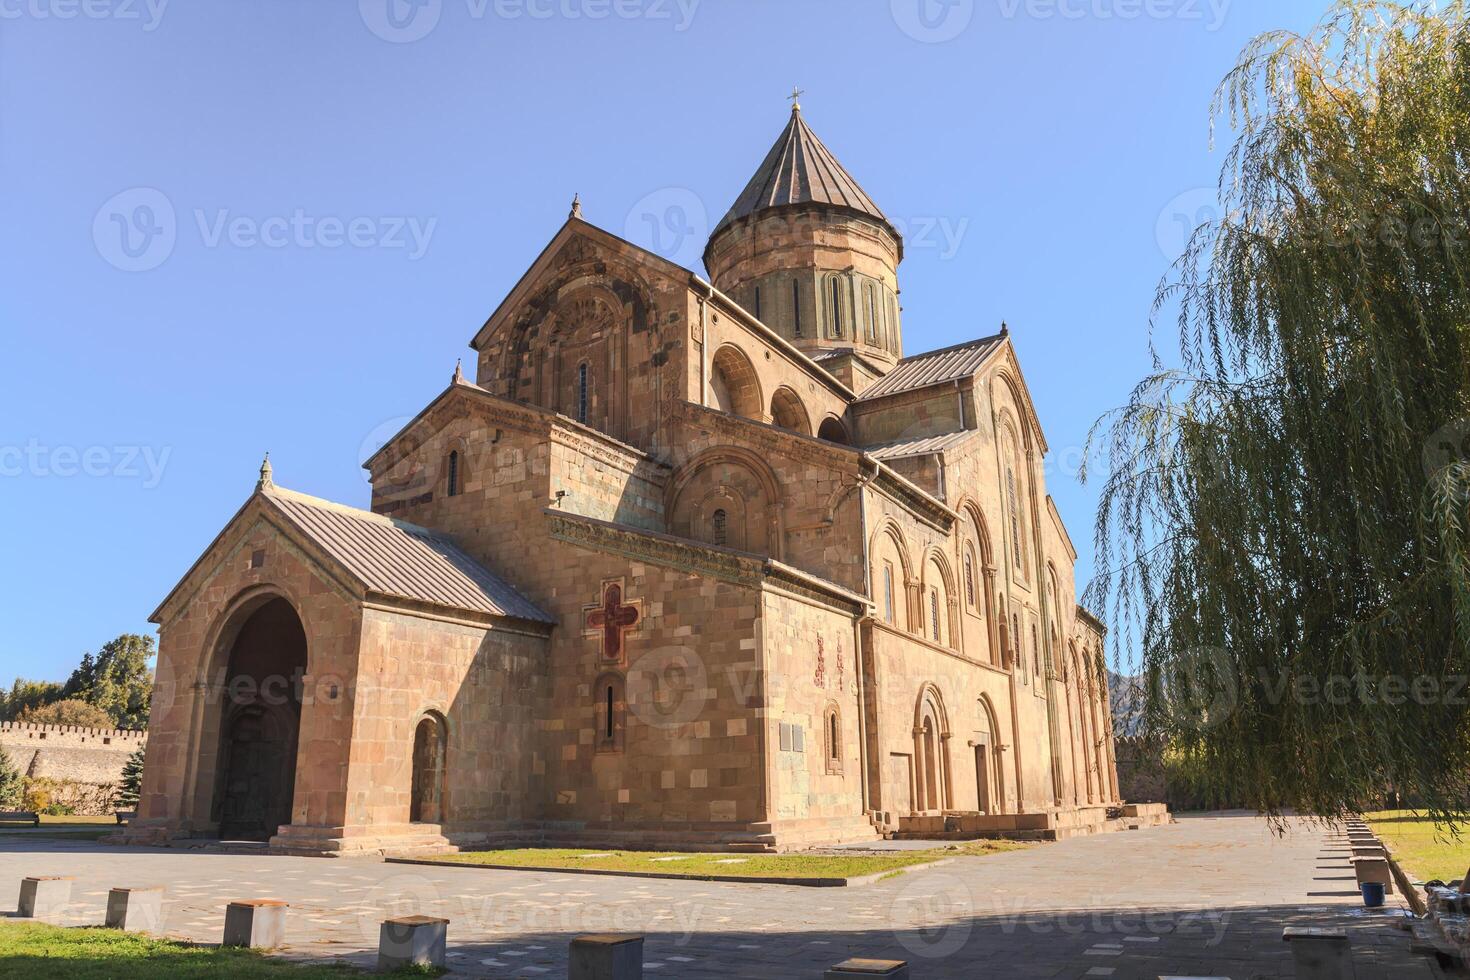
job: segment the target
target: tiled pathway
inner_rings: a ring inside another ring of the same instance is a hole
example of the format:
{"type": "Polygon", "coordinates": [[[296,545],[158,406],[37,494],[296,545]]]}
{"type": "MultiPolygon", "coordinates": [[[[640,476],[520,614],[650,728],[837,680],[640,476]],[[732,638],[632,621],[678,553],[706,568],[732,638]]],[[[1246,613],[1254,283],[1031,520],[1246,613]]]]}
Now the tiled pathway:
{"type": "Polygon", "coordinates": [[[1345,857],[1320,829],[1298,821],[1280,838],[1255,816],[1188,817],[1171,827],[1071,840],[1015,852],[955,861],[860,888],[821,889],[411,866],[359,861],[215,854],[164,849],[123,849],[87,844],[0,843],[0,908],[11,908],[23,875],[76,875],[74,922],[101,922],[109,886],[167,885],[163,931],[180,938],[217,942],[227,900],[270,897],[290,902],[287,955],[371,964],[382,917],[418,911],[450,918],[450,964],[457,976],[565,977],[568,939],[585,932],[624,931],[646,933],[646,966],[651,976],[819,978],[825,966],[854,955],[910,960],[914,978],[1156,978],[1163,975],[1257,978],[1291,977],[1290,958],[1279,936],[1284,923],[1349,925],[1373,976],[1432,977],[1424,961],[1405,958],[1401,936],[1361,909],[1345,857]]]}

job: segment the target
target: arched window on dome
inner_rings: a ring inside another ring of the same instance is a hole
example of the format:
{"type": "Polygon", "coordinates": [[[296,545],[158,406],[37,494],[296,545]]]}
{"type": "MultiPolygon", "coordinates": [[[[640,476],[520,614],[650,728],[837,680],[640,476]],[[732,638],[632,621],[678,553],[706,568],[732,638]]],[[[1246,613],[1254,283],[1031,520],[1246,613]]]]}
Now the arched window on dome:
{"type": "Polygon", "coordinates": [[[793,333],[796,338],[801,338],[803,334],[803,324],[801,310],[800,283],[798,279],[792,278],[792,289],[793,333]]]}
{"type": "Polygon", "coordinates": [[[728,515],[725,509],[721,508],[715,510],[711,517],[711,540],[713,544],[723,546],[727,544],[728,538],[728,515]]]}
{"type": "Polygon", "coordinates": [[[828,281],[828,335],[832,338],[841,338],[843,334],[843,326],[841,312],[841,285],[838,276],[829,276],[828,281]]]}
{"type": "Polygon", "coordinates": [[[447,495],[451,497],[458,495],[460,491],[459,484],[459,452],[456,450],[449,453],[447,465],[447,495]]]}
{"type": "Polygon", "coordinates": [[[876,286],[872,283],[867,283],[865,289],[865,299],[864,310],[866,321],[867,340],[869,344],[876,345],[878,341],[877,312],[878,314],[876,286]]]}

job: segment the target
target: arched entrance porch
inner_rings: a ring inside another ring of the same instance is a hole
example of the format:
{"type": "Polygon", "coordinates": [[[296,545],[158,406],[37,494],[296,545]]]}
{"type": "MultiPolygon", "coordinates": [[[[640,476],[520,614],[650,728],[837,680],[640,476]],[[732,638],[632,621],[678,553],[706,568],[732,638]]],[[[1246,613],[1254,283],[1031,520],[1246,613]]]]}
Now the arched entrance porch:
{"type": "Polygon", "coordinates": [[[301,685],[307,662],[306,631],[290,602],[273,596],[251,610],[240,610],[241,621],[230,648],[223,683],[216,772],[211,817],[221,839],[266,841],[291,820],[301,708],[301,685]]]}

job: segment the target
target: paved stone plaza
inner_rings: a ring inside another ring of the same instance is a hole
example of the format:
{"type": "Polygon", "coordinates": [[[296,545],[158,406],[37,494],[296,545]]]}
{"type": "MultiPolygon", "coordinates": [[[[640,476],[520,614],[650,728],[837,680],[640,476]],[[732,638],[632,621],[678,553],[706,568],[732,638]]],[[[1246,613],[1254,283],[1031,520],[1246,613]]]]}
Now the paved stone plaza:
{"type": "Polygon", "coordinates": [[[286,955],[373,963],[381,917],[415,911],[448,917],[450,962],[456,976],[564,977],[567,942],[579,933],[614,930],[646,933],[646,966],[654,976],[819,978],[823,968],[852,955],[907,959],[918,978],[1112,977],[1116,980],[1192,975],[1238,979],[1292,977],[1290,957],[1279,937],[1284,924],[1344,925],[1353,930],[1360,977],[1431,978],[1428,961],[1407,959],[1403,935],[1387,928],[1387,916],[1362,911],[1344,852],[1323,830],[1298,822],[1284,839],[1273,837],[1264,821],[1248,816],[1185,817],[1170,827],[1069,840],[1012,853],[965,859],[859,888],[802,888],[396,865],[367,860],[332,860],[34,842],[0,844],[0,908],[11,908],[25,875],[75,875],[73,923],[101,923],[109,887],[166,885],[163,929],[172,937],[218,942],[227,900],[274,897],[290,902],[286,955]]]}

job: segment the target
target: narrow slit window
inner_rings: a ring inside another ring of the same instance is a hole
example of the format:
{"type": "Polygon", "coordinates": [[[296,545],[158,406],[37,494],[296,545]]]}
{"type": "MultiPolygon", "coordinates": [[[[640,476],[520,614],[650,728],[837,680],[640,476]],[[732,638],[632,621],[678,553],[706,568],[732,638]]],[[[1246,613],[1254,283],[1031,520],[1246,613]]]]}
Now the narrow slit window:
{"type": "Polygon", "coordinates": [[[589,366],[584,362],[578,368],[577,420],[584,424],[588,421],[589,401],[589,366]]]}
{"type": "Polygon", "coordinates": [[[755,315],[758,320],[762,319],[762,304],[761,289],[758,285],[754,287],[754,293],[753,302],[755,315]]]}
{"type": "Polygon", "coordinates": [[[974,583],[974,567],[973,558],[970,554],[966,554],[964,562],[964,573],[965,579],[966,601],[967,605],[973,609],[976,605],[976,599],[974,583]]]}
{"type": "Polygon", "coordinates": [[[840,295],[840,280],[835,276],[829,279],[830,293],[830,312],[829,325],[830,335],[834,338],[842,337],[842,327],[840,295]]]}
{"type": "Polygon", "coordinates": [[[451,497],[458,495],[460,491],[459,486],[459,454],[457,450],[449,453],[448,462],[447,495],[451,497]]]}
{"type": "Polygon", "coordinates": [[[615,720],[614,714],[615,698],[615,691],[613,685],[609,684],[605,690],[605,722],[604,737],[609,741],[613,740],[615,720]]]}
{"type": "Polygon", "coordinates": [[[794,336],[800,338],[803,334],[803,329],[801,312],[800,293],[800,284],[798,280],[793,279],[792,284],[792,300],[794,336]]]}
{"type": "Polygon", "coordinates": [[[940,606],[937,588],[931,588],[930,593],[931,631],[932,639],[938,643],[941,639],[940,606]]]}
{"type": "Polygon", "coordinates": [[[884,602],[884,621],[891,625],[895,622],[894,591],[894,577],[892,565],[885,563],[883,570],[884,602]]]}

